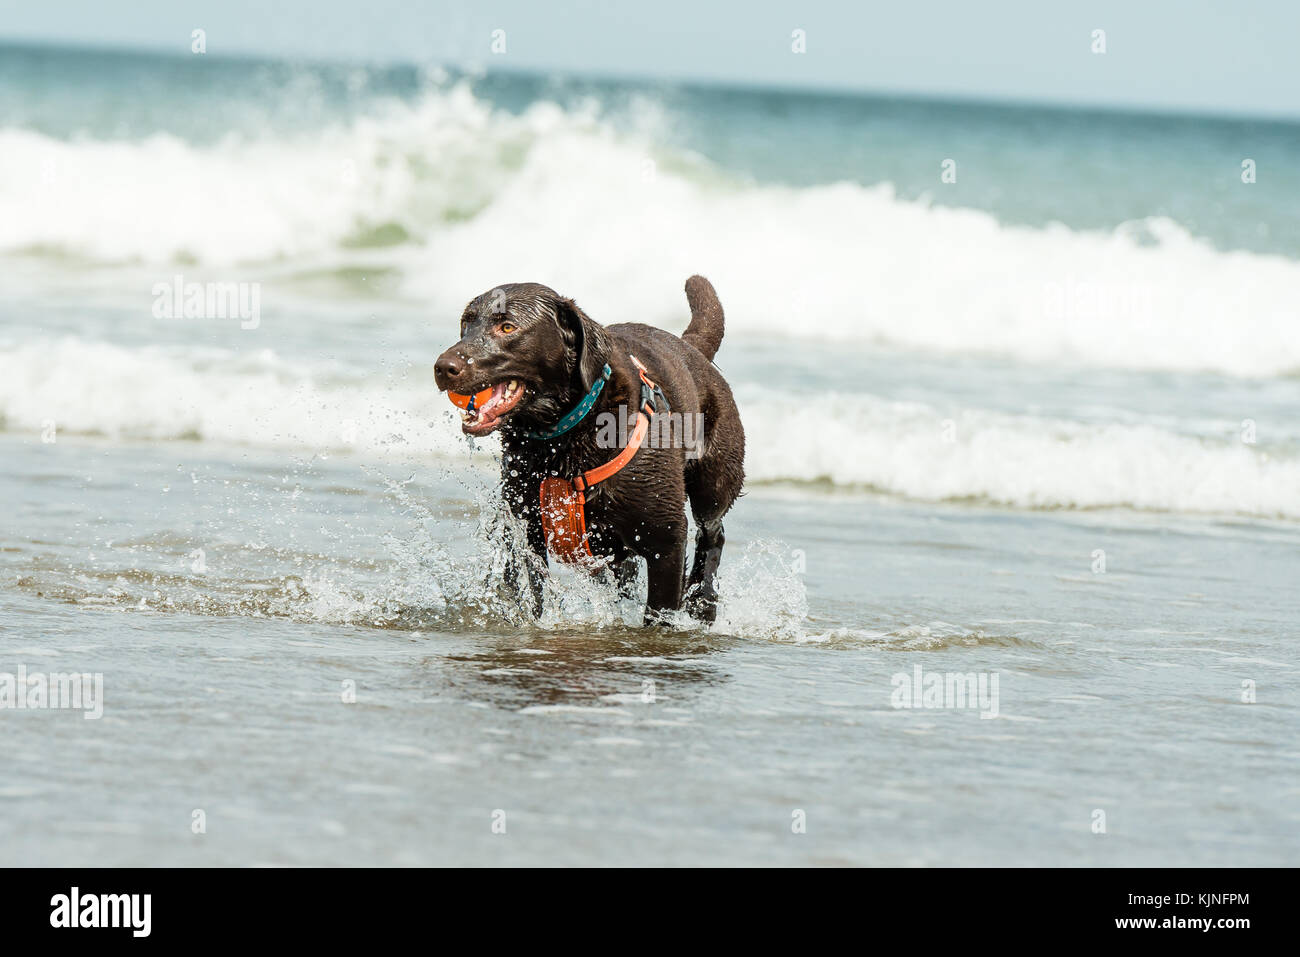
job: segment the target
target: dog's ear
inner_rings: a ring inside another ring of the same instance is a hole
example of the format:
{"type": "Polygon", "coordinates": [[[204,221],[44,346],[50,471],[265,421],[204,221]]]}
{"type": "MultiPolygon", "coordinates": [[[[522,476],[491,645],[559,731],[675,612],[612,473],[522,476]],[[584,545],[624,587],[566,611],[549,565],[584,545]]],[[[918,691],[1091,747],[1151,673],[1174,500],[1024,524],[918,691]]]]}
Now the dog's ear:
{"type": "Polygon", "coordinates": [[[602,373],[607,360],[604,336],[599,328],[576,304],[572,299],[558,297],[555,304],[556,318],[567,347],[573,350],[575,357],[575,370],[583,391],[589,390],[602,373]]]}

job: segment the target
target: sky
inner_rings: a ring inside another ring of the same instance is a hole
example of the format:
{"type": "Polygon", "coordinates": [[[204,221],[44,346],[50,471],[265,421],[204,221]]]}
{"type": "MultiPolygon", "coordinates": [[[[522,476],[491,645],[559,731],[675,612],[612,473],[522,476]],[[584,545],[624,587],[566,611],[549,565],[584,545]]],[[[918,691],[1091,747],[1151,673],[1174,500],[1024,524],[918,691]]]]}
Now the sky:
{"type": "Polygon", "coordinates": [[[882,1],[666,0],[632,3],[589,0],[363,0],[0,0],[0,39],[189,53],[191,30],[205,30],[208,55],[260,55],[304,59],[437,64],[474,68],[659,78],[787,88],[816,88],[1300,118],[1300,0],[1094,0],[1026,0],[887,2],[882,1]],[[794,30],[804,31],[806,53],[792,52],[794,30]],[[1105,53],[1093,53],[1095,30],[1105,31],[1105,53]],[[504,31],[504,53],[491,51],[495,30],[504,31]]]}

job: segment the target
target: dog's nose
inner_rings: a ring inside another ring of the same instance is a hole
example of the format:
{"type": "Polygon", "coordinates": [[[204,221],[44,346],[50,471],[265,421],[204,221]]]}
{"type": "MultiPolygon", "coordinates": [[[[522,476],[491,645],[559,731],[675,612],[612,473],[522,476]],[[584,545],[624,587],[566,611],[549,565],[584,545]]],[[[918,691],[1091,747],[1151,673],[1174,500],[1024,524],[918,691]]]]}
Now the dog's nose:
{"type": "Polygon", "coordinates": [[[435,380],[440,389],[446,390],[455,384],[465,367],[465,363],[458,357],[454,355],[450,351],[441,355],[435,364],[435,380]]]}

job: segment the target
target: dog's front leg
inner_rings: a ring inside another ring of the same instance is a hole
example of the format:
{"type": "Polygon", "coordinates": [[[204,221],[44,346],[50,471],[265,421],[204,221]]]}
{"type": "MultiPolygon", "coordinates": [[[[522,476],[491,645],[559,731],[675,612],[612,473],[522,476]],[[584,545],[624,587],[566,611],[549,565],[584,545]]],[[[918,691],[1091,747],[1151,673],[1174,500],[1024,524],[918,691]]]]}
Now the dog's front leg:
{"type": "Polygon", "coordinates": [[[522,605],[525,600],[521,579],[521,568],[531,594],[531,606],[534,619],[540,619],[543,610],[544,588],[543,581],[549,567],[540,518],[526,514],[520,516],[526,522],[526,534],[530,554],[520,555],[513,551],[507,553],[503,575],[506,583],[512,594],[516,596],[522,605]]]}
{"type": "Polygon", "coordinates": [[[648,588],[647,602],[644,621],[647,626],[660,621],[666,612],[678,610],[682,603],[685,550],[685,535],[665,544],[661,551],[647,556],[648,588]]]}
{"type": "Polygon", "coordinates": [[[544,578],[549,567],[548,556],[543,527],[538,509],[530,509],[527,521],[527,537],[531,555],[526,563],[527,576],[532,598],[534,619],[540,619],[543,611],[544,595],[544,578]]]}
{"type": "Polygon", "coordinates": [[[513,595],[518,598],[521,606],[524,602],[524,590],[520,578],[520,566],[523,566],[523,575],[528,581],[528,588],[532,596],[533,618],[542,618],[543,581],[548,566],[546,558],[546,539],[542,532],[542,520],[524,515],[529,554],[521,555],[512,552],[507,553],[504,578],[513,595]],[[533,530],[533,525],[537,525],[536,535],[533,530]]]}
{"type": "Polygon", "coordinates": [[[544,581],[549,565],[544,531],[538,504],[529,500],[525,488],[516,475],[511,475],[503,466],[504,496],[508,508],[513,516],[524,523],[525,535],[530,554],[518,554],[512,549],[508,549],[504,574],[506,583],[522,605],[525,599],[520,578],[520,564],[526,577],[531,597],[531,606],[534,619],[540,619],[543,611],[544,581]]]}

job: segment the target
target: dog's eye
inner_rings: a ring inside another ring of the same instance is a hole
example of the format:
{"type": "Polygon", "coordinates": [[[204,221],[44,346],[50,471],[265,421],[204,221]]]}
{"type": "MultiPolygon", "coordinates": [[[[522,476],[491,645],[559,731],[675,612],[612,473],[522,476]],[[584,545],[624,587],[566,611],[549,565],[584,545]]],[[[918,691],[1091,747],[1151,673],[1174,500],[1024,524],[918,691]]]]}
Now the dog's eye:
{"type": "Polygon", "coordinates": [[[518,326],[510,322],[503,322],[499,327],[502,333],[507,334],[515,332],[518,326]]]}

